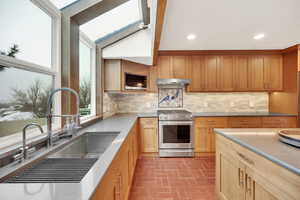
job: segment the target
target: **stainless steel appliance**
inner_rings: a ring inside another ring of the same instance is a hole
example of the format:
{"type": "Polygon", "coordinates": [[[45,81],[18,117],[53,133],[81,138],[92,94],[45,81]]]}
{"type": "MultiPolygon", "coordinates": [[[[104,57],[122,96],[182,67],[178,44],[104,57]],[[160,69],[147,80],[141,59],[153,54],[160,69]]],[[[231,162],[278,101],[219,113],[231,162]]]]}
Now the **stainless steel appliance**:
{"type": "Polygon", "coordinates": [[[160,157],[193,157],[194,155],[193,126],[192,113],[185,110],[158,110],[159,124],[159,153],[160,157]]]}

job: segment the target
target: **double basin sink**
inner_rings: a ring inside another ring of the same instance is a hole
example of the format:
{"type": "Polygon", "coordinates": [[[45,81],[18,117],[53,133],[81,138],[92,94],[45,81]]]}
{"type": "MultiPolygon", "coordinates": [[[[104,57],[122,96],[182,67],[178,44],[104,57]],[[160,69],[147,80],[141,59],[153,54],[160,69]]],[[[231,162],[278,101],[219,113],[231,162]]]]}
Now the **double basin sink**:
{"type": "Polygon", "coordinates": [[[31,165],[26,167],[10,177],[3,181],[3,183],[53,183],[80,182],[82,179],[95,163],[98,159],[106,150],[112,143],[117,136],[118,136],[119,132],[88,132],[76,138],[69,143],[60,144],[61,146],[58,150],[46,156],[37,162],[31,165]]]}

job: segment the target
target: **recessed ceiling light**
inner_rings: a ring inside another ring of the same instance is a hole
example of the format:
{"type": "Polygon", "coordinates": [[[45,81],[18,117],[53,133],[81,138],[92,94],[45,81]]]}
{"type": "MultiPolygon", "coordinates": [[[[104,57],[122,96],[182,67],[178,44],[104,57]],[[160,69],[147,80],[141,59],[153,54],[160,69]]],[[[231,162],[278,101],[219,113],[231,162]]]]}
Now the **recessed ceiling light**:
{"type": "Polygon", "coordinates": [[[189,34],[189,36],[188,34],[186,38],[189,40],[193,40],[197,37],[196,36],[195,34],[189,34]]]}
{"type": "Polygon", "coordinates": [[[254,37],[255,40],[259,40],[265,37],[265,34],[263,33],[259,33],[261,34],[256,34],[254,37]]]}

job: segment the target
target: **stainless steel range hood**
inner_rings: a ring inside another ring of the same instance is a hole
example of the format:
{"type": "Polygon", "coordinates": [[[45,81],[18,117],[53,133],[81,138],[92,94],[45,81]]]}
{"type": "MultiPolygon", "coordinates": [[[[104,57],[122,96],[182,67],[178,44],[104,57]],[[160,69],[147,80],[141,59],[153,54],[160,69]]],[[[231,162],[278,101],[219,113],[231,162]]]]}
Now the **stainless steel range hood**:
{"type": "Polygon", "coordinates": [[[190,84],[190,80],[188,79],[157,79],[157,84],[158,88],[185,88],[186,85],[190,84]]]}

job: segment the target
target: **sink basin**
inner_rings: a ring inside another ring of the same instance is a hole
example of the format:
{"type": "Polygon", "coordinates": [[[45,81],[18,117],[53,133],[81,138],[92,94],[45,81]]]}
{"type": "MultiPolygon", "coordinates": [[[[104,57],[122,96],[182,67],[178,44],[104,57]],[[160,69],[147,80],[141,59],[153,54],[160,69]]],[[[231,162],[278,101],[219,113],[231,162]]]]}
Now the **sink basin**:
{"type": "Polygon", "coordinates": [[[120,133],[116,132],[93,132],[91,133],[87,133],[83,135],[61,150],[48,157],[52,158],[98,158],[103,153],[118,135],[120,133]]]}
{"type": "Polygon", "coordinates": [[[90,132],[84,134],[76,139],[66,146],[38,162],[30,166],[13,176],[5,180],[4,183],[57,183],[76,182],[80,182],[82,179],[97,160],[112,143],[114,139],[118,136],[119,132],[90,132]]]}

